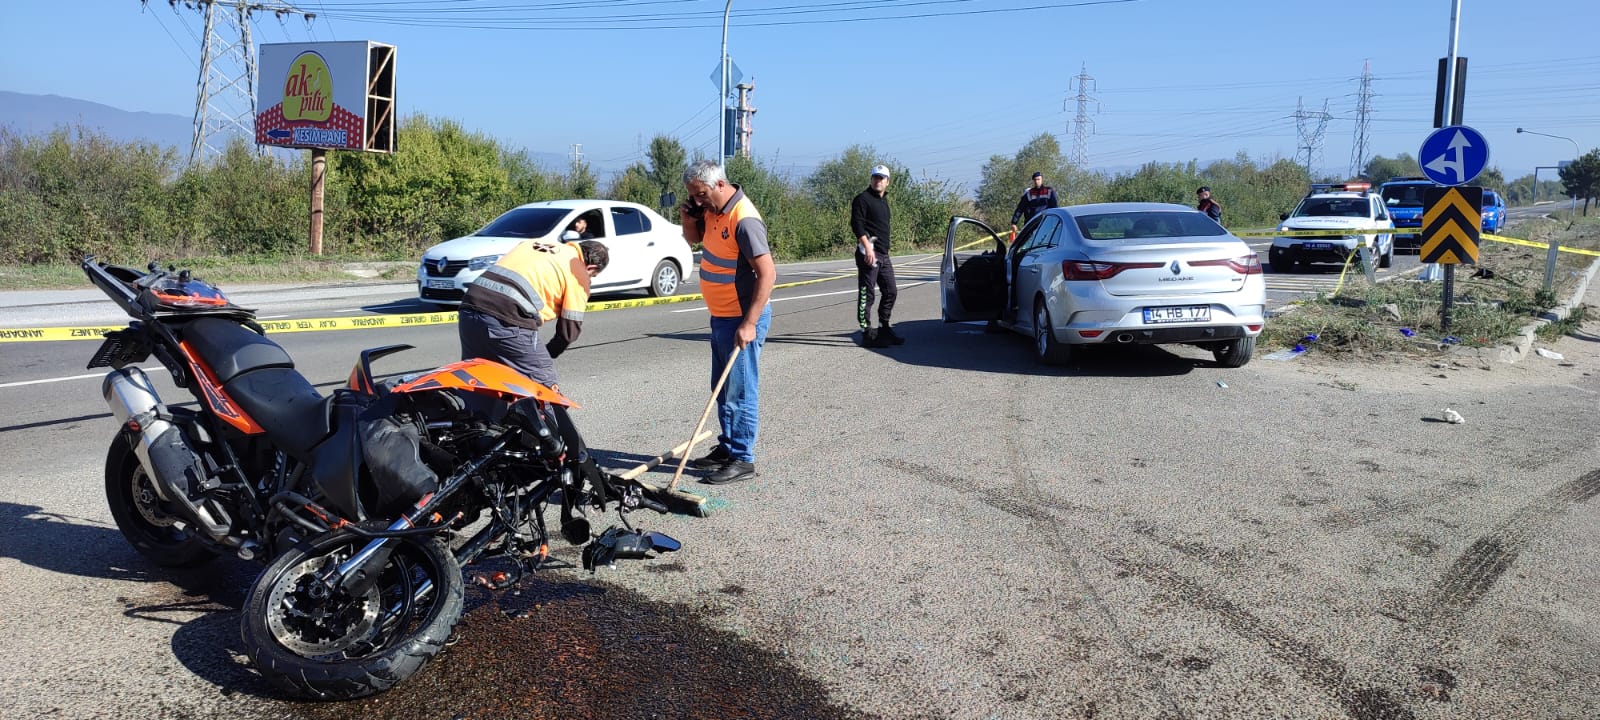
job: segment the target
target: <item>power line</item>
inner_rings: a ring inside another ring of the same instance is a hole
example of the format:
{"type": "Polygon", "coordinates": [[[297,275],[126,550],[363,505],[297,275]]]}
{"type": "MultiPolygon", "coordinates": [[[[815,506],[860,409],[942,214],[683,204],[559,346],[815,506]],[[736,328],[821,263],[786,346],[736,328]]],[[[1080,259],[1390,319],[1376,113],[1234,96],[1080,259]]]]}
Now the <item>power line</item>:
{"type": "MultiPolygon", "coordinates": [[[[579,29],[587,31],[609,31],[687,29],[702,29],[717,23],[710,15],[720,17],[721,13],[693,12],[650,15],[616,15],[597,17],[539,17],[503,18],[488,16],[454,19],[435,19],[440,11],[412,11],[406,17],[393,12],[343,12],[336,10],[329,16],[341,19],[379,24],[440,28],[498,30],[546,30],[579,29]]],[[[820,8],[814,5],[790,6],[741,13],[735,26],[744,28],[848,23],[1028,12],[1131,3],[1142,0],[1085,0],[1074,3],[1062,3],[1002,8],[935,11],[905,14],[884,14],[850,17],[748,22],[748,17],[784,17],[825,12],[878,12],[920,5],[974,2],[978,0],[927,0],[923,2],[889,5],[882,2],[864,3],[837,3],[833,5],[857,5],[849,8],[820,8]]]]}

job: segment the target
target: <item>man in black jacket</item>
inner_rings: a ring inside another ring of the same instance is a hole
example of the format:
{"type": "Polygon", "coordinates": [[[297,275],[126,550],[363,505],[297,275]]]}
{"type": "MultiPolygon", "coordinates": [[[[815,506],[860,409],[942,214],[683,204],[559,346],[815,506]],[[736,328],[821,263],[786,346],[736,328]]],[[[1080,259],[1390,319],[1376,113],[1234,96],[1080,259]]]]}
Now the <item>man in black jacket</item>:
{"type": "Polygon", "coordinates": [[[894,333],[890,325],[890,316],[897,297],[897,287],[890,255],[890,209],[885,195],[891,175],[889,170],[884,164],[873,167],[869,186],[853,199],[851,211],[851,229],[858,242],[855,258],[858,271],[858,322],[862,332],[863,347],[884,347],[903,344],[906,339],[894,333]],[[883,295],[878,305],[879,326],[875,328],[870,325],[875,286],[883,295]]]}
{"type": "Polygon", "coordinates": [[[1012,234],[1017,232],[1019,224],[1025,225],[1027,221],[1045,209],[1059,207],[1058,198],[1054,189],[1044,184],[1042,173],[1036,171],[1032,176],[1032,186],[1024,192],[1014,212],[1012,219],[1012,234]]]}

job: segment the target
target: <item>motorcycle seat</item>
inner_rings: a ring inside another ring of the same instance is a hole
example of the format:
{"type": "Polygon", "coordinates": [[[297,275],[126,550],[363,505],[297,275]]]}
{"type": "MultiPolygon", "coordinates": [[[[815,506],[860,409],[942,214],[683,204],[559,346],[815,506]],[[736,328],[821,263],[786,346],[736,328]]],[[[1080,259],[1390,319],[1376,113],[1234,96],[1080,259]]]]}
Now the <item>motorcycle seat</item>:
{"type": "Polygon", "coordinates": [[[290,356],[275,342],[233,321],[220,318],[199,318],[183,326],[182,337],[191,349],[212,371],[228,396],[273,439],[274,444],[296,459],[308,461],[310,448],[331,433],[330,407],[327,399],[296,369],[290,356]]]}
{"type": "Polygon", "coordinates": [[[261,368],[293,368],[294,364],[289,354],[273,341],[231,320],[207,317],[194,320],[183,326],[181,337],[211,370],[220,384],[225,385],[241,374],[261,368]]]}
{"type": "Polygon", "coordinates": [[[240,375],[224,386],[225,392],[261,427],[280,449],[302,462],[310,462],[310,449],[331,433],[331,397],[324,397],[294,368],[261,368],[240,375]]]}

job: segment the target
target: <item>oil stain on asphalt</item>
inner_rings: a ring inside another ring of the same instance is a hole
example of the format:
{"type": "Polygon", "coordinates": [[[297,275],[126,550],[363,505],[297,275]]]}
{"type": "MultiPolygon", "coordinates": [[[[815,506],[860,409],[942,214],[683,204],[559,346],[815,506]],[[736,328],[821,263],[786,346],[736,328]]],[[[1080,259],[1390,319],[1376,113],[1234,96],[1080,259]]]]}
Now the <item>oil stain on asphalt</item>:
{"type": "Polygon", "coordinates": [[[650,601],[630,589],[536,575],[525,580],[519,590],[493,593],[477,588],[468,589],[469,611],[457,626],[457,640],[418,673],[386,693],[354,701],[327,703],[276,701],[266,717],[329,720],[357,717],[379,720],[468,720],[570,718],[601,720],[768,718],[846,719],[870,717],[830,702],[826,689],[774,654],[713,626],[709,619],[693,608],[650,601]]]}

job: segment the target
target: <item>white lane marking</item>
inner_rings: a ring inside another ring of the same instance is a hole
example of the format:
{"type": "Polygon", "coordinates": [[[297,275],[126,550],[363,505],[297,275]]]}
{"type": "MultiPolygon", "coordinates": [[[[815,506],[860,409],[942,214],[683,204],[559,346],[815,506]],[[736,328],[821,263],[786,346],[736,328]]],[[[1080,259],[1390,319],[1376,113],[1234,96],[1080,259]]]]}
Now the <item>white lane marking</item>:
{"type": "Polygon", "coordinates": [[[290,317],[290,314],[278,314],[274,315],[258,315],[256,319],[277,319],[290,317]]]}
{"type": "MultiPolygon", "coordinates": [[[[773,298],[768,302],[775,303],[792,300],[807,299],[857,293],[859,290],[840,291],[782,298],[773,298]]],[[[903,290],[930,283],[932,281],[923,281],[907,284],[897,284],[897,289],[903,290]]],[[[707,311],[704,306],[670,311],[674,313],[680,313],[702,311],[707,311]]]]}
{"type": "MultiPolygon", "coordinates": [[[[0,389],[32,385],[95,378],[104,378],[109,370],[105,372],[61,377],[26,381],[22,381],[0,384],[0,389]]],[[[152,368],[139,368],[148,373],[165,369],[160,367],[154,367],[152,368]]]]}

